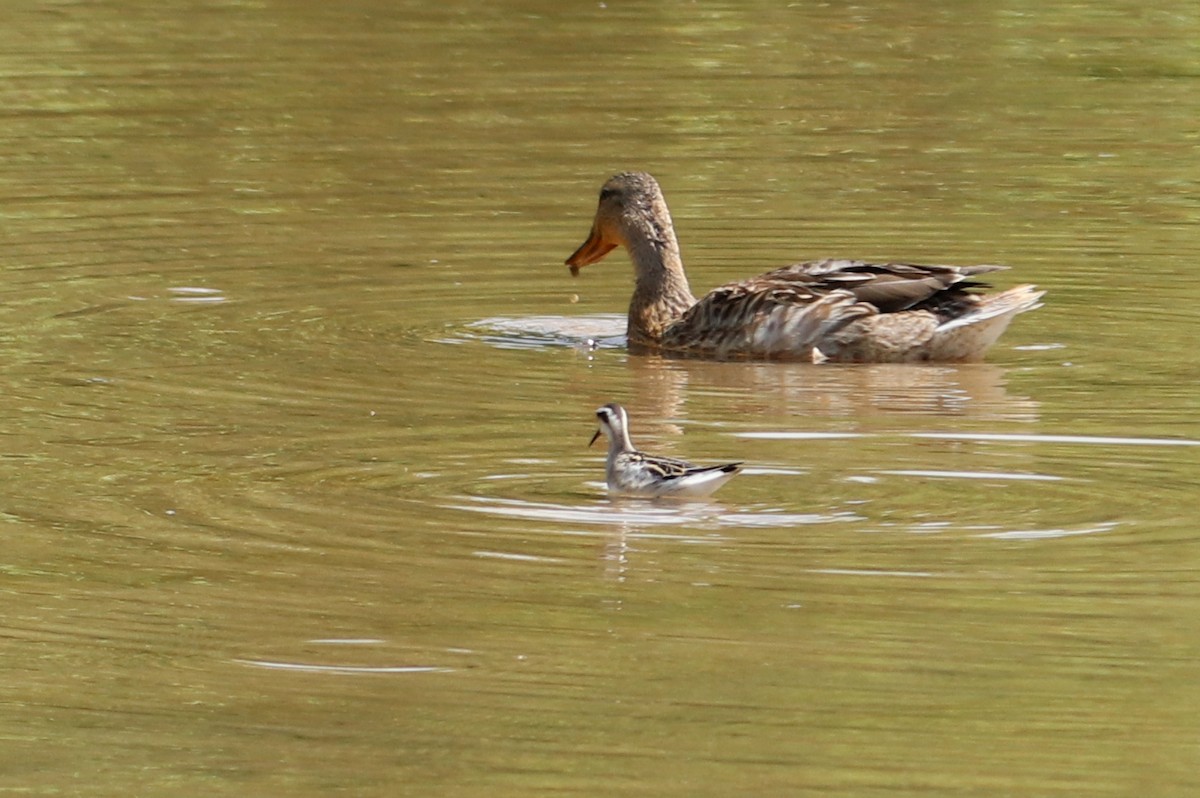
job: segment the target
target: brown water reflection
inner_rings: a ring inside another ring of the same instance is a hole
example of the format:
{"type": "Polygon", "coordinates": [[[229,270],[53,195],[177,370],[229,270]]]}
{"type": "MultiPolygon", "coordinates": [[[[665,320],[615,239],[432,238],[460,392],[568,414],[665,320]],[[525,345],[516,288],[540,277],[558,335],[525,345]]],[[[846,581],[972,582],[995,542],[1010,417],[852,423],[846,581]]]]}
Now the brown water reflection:
{"type": "Polygon", "coordinates": [[[957,416],[994,421],[1037,421],[1037,403],[1026,397],[1011,397],[1006,392],[1007,368],[986,364],[905,368],[890,364],[871,364],[842,369],[815,369],[793,364],[741,364],[681,362],[641,356],[629,361],[630,382],[635,394],[631,400],[650,418],[676,417],[692,392],[723,392],[747,397],[733,410],[740,417],[754,416],[769,418],[816,416],[825,419],[848,418],[856,428],[871,428],[873,419],[889,419],[898,414],[921,414],[957,416]]]}
{"type": "Polygon", "coordinates": [[[4,628],[0,784],[12,793],[109,795],[754,794],[1190,795],[1196,792],[1197,617],[1195,320],[1197,56],[1195,11],[1177,2],[1089,7],[620,3],[354,3],[15,4],[0,29],[0,180],[4,277],[0,322],[4,628]],[[815,368],[631,358],[619,342],[630,277],[620,262],[573,282],[560,264],[594,205],[596,182],[621,168],[649,169],[667,183],[691,278],[698,289],[800,259],[832,255],[1007,264],[1051,293],[980,366],[815,368]],[[751,466],[712,503],[682,507],[616,503],[601,490],[601,453],[586,448],[597,404],[628,402],[640,444],[700,460],[747,459],[751,466]]]}

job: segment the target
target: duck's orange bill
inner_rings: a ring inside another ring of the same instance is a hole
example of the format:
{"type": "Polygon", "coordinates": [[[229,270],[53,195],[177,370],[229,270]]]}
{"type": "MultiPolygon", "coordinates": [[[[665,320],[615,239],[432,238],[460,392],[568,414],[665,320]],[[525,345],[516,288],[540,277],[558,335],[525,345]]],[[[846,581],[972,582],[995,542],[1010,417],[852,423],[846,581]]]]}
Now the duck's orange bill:
{"type": "Polygon", "coordinates": [[[594,263],[600,260],[618,245],[606,242],[593,228],[587,239],[565,262],[570,268],[571,274],[577,276],[580,268],[594,263]]]}

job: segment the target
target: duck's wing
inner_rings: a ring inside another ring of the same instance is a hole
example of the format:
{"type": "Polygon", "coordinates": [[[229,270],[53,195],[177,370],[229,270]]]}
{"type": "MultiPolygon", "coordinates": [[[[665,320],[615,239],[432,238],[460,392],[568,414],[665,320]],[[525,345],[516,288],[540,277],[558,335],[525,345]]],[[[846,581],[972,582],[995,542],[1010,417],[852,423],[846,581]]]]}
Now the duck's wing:
{"type": "Polygon", "coordinates": [[[969,266],[926,265],[902,263],[875,263],[851,260],[823,260],[814,262],[792,264],[765,274],[754,280],[805,286],[812,293],[823,294],[838,290],[850,291],[860,301],[872,304],[882,313],[893,313],[917,308],[925,304],[935,306],[966,300],[968,289],[987,285],[972,278],[1009,267],[993,264],[969,266]]]}
{"type": "Polygon", "coordinates": [[[812,359],[814,347],[830,335],[855,321],[877,313],[875,306],[858,300],[850,290],[835,290],[825,293],[815,290],[803,280],[774,279],[772,274],[720,287],[702,298],[664,331],[660,345],[667,350],[713,357],[770,357],[792,359],[812,359]]]}

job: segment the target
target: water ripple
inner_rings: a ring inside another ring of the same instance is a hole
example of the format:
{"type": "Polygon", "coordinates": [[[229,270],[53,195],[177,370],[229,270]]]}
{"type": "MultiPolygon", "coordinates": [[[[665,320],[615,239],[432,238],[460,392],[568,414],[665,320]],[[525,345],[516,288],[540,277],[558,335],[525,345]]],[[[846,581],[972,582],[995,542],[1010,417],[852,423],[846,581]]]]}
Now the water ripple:
{"type": "Polygon", "coordinates": [[[1039,540],[1097,534],[1110,532],[1118,526],[1118,522],[1108,522],[1089,526],[1072,529],[1068,528],[1032,529],[1002,531],[979,534],[977,537],[1007,540],[1039,540]]]}
{"type": "MultiPolygon", "coordinates": [[[[620,348],[625,346],[625,316],[617,314],[597,314],[578,316],[537,316],[514,318],[497,317],[484,319],[467,325],[470,332],[458,333],[463,338],[480,340],[502,349],[540,349],[550,347],[570,347],[583,349],[620,348]]],[[[461,341],[450,339],[441,342],[456,343],[461,341]]]]}
{"type": "MultiPolygon", "coordinates": [[[[462,504],[447,504],[444,508],[489,515],[559,523],[577,523],[610,527],[614,525],[631,526],[697,526],[701,528],[759,528],[810,525],[864,520],[859,516],[849,512],[819,513],[793,513],[775,509],[729,511],[712,502],[656,502],[649,500],[606,499],[589,506],[581,506],[490,497],[461,496],[462,504]]],[[[718,534],[703,537],[687,536],[689,540],[715,541],[723,539],[718,534]]]]}
{"type": "MultiPolygon", "coordinates": [[[[1059,443],[1089,445],[1172,446],[1200,446],[1200,440],[1185,438],[1167,438],[1077,435],[1063,434],[989,433],[961,432],[914,432],[904,436],[922,439],[1027,443],[1059,443]]],[[[748,439],[775,440],[808,440],[845,439],[871,437],[872,433],[813,432],[808,431],[754,431],[730,433],[734,437],[748,439]]]]}
{"type": "Polygon", "coordinates": [[[276,670],[342,674],[401,674],[424,673],[452,673],[455,669],[437,666],[360,666],[326,665],[257,660],[233,659],[233,663],[255,667],[276,670]]]}
{"type": "Polygon", "coordinates": [[[912,469],[910,470],[881,470],[876,473],[887,475],[955,479],[991,479],[1021,481],[1045,481],[1049,482],[1064,481],[1069,478],[1053,475],[1030,473],[980,472],[962,471],[936,470],[926,470],[912,469]]]}
{"type": "Polygon", "coordinates": [[[1093,445],[1169,446],[1200,446],[1200,441],[1186,438],[1166,438],[1041,434],[964,433],[951,433],[912,433],[910,437],[944,440],[963,440],[997,442],[1042,443],[1059,443],[1093,445]]]}

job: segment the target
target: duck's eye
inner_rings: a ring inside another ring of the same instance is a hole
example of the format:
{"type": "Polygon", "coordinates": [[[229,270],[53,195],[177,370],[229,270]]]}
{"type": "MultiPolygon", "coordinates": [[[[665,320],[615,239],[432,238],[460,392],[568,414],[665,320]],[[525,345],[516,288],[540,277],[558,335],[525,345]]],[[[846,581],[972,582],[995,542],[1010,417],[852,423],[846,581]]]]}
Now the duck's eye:
{"type": "Polygon", "coordinates": [[[599,200],[603,202],[614,197],[618,193],[616,189],[606,187],[601,189],[599,200]]]}

